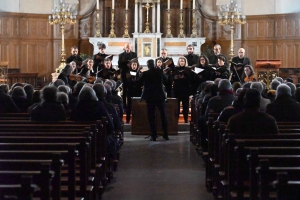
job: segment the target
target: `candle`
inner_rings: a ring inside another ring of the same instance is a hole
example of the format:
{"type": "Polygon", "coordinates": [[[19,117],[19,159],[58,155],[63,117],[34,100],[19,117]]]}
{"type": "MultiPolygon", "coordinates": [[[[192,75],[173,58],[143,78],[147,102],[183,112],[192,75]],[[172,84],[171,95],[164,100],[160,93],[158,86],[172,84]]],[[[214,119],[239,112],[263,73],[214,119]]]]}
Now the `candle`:
{"type": "Polygon", "coordinates": [[[116,1],[112,0],[112,9],[116,8],[115,7],[115,2],[116,1]]]}
{"type": "Polygon", "coordinates": [[[95,4],[97,5],[96,8],[98,11],[99,9],[99,0],[96,0],[97,3],[95,4]]]}
{"type": "Polygon", "coordinates": [[[180,0],[180,9],[184,8],[183,7],[183,0],[180,0]]]}
{"type": "Polygon", "coordinates": [[[193,0],[193,9],[195,9],[195,0],[193,0]]]}
{"type": "Polygon", "coordinates": [[[170,0],[168,0],[168,9],[170,9],[170,0]]]}
{"type": "Polygon", "coordinates": [[[126,0],[126,6],[125,8],[127,11],[128,7],[128,0],[126,0]]]}

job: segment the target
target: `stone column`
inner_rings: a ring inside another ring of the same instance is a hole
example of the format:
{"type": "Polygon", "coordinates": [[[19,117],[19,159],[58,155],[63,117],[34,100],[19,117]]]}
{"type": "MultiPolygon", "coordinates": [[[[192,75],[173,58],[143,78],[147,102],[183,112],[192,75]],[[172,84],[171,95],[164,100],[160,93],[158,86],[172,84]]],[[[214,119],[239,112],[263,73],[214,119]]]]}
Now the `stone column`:
{"type": "Polygon", "coordinates": [[[158,0],[157,3],[157,33],[160,33],[160,17],[161,13],[160,8],[160,0],[158,0]]]}
{"type": "Polygon", "coordinates": [[[140,18],[139,23],[139,33],[142,33],[143,31],[142,27],[143,29],[143,25],[142,20],[143,22],[142,18],[143,20],[143,16],[142,13],[143,15],[142,8],[142,4],[140,1],[139,6],[139,20],[140,18]]]}
{"type": "Polygon", "coordinates": [[[153,3],[152,12],[152,33],[155,33],[155,9],[156,11],[155,7],[155,3],[153,3]]]}
{"type": "Polygon", "coordinates": [[[134,28],[134,32],[137,33],[138,31],[138,0],[136,0],[135,3],[135,15],[134,28]]]}

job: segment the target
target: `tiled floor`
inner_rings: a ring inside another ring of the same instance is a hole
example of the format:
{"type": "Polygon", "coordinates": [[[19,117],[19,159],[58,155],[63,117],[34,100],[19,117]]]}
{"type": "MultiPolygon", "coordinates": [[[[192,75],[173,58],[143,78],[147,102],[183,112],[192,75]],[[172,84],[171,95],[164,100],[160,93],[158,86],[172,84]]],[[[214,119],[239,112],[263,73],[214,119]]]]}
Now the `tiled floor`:
{"type": "Polygon", "coordinates": [[[206,192],[204,180],[205,176],[205,167],[202,160],[198,155],[194,147],[189,140],[189,132],[180,133],[176,136],[170,136],[170,140],[166,141],[162,138],[158,138],[156,142],[150,141],[143,136],[131,135],[130,132],[125,132],[125,141],[121,150],[121,154],[118,169],[114,174],[114,178],[107,188],[102,197],[103,200],[184,200],[213,200],[213,194],[206,192]]]}

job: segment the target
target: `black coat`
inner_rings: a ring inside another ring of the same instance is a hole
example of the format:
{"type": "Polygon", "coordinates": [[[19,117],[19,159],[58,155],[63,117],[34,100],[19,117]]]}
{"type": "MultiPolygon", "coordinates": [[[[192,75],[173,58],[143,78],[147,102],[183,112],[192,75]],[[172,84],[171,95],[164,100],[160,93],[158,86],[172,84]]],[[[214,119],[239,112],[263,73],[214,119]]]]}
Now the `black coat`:
{"type": "Polygon", "coordinates": [[[76,66],[80,66],[82,63],[83,59],[78,55],[74,56],[75,55],[72,55],[66,59],[66,63],[69,63],[73,61],[76,63],[76,66]]]}
{"type": "Polygon", "coordinates": [[[130,61],[132,59],[137,57],[137,54],[136,53],[131,51],[132,52],[127,53],[124,51],[123,53],[119,54],[118,66],[120,70],[121,68],[121,79],[126,81],[126,74],[129,69],[127,65],[128,61],[130,61]]]}
{"type": "MultiPolygon", "coordinates": [[[[218,62],[218,55],[217,57],[214,53],[214,55],[212,55],[208,57],[209,61],[209,64],[217,64],[218,62]]],[[[225,65],[229,66],[228,65],[228,60],[226,56],[222,54],[219,54],[219,56],[224,56],[226,60],[225,61],[225,65]]]]}
{"type": "Polygon", "coordinates": [[[96,54],[93,57],[94,64],[93,67],[93,71],[96,73],[100,71],[102,69],[103,69],[104,64],[103,63],[103,62],[105,58],[106,57],[109,55],[105,54],[101,54],[100,52],[96,54]]]}
{"type": "Polygon", "coordinates": [[[199,62],[199,56],[195,54],[189,54],[185,56],[183,56],[187,59],[188,63],[188,66],[192,66],[192,65],[200,63],[199,62]]]}
{"type": "Polygon", "coordinates": [[[36,121],[57,121],[66,120],[66,112],[64,106],[59,102],[43,102],[42,104],[37,106],[32,110],[31,115],[31,120],[36,121]]]}
{"type": "Polygon", "coordinates": [[[6,94],[1,90],[0,91],[0,113],[15,113],[20,112],[20,111],[10,96],[6,94]]]}
{"type": "Polygon", "coordinates": [[[251,61],[250,58],[246,57],[245,57],[241,59],[237,56],[232,58],[232,62],[230,67],[230,71],[231,70],[233,74],[232,75],[232,82],[240,81],[241,79],[242,83],[243,81],[241,78],[244,70],[244,66],[247,65],[251,65],[251,61]],[[236,71],[234,67],[235,67],[235,64],[232,64],[234,63],[238,64],[240,63],[242,64],[242,68],[241,69],[236,71]],[[239,78],[237,77],[239,76],[239,78]],[[240,80],[238,79],[240,78],[240,80]],[[237,75],[238,73],[238,76],[237,75]]]}
{"type": "Polygon", "coordinates": [[[279,122],[300,121],[300,103],[299,103],[293,99],[292,98],[290,95],[283,95],[278,97],[274,100],[274,101],[266,106],[266,113],[272,116],[279,122]]]}
{"type": "Polygon", "coordinates": [[[161,101],[165,101],[166,97],[165,92],[163,88],[163,81],[167,79],[166,75],[165,75],[161,69],[153,68],[147,71],[143,72],[142,75],[138,81],[144,84],[142,85],[144,86],[141,98],[142,100],[146,100],[148,102],[161,101]]]}

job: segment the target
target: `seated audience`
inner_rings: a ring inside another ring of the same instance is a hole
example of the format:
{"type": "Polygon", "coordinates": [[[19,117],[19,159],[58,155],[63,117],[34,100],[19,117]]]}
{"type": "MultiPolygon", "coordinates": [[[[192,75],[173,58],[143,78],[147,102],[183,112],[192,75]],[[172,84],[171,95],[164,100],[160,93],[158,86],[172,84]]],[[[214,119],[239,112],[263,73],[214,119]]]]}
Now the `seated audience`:
{"type": "Polygon", "coordinates": [[[9,90],[9,86],[6,84],[1,84],[0,87],[0,91],[1,89],[3,93],[4,92],[6,94],[8,94],[9,90]]]}
{"type": "Polygon", "coordinates": [[[230,131],[230,133],[239,134],[251,135],[272,134],[278,134],[278,129],[276,121],[273,117],[259,110],[260,106],[260,101],[261,95],[259,91],[255,89],[250,89],[245,93],[244,104],[244,110],[241,112],[231,117],[228,122],[227,127],[230,131]]]}
{"type": "Polygon", "coordinates": [[[35,91],[34,91],[32,99],[32,104],[29,108],[28,106],[28,113],[31,114],[32,110],[37,106],[41,104],[41,99],[40,95],[41,95],[39,90],[35,91]]]}
{"type": "Polygon", "coordinates": [[[282,84],[277,87],[277,91],[276,98],[273,102],[267,105],[266,109],[266,113],[267,113],[273,116],[276,120],[276,121],[281,122],[300,121],[300,103],[299,103],[292,98],[291,90],[290,87],[285,84],[282,84]]]}
{"type": "Polygon", "coordinates": [[[285,83],[287,85],[290,87],[292,96],[294,99],[294,95],[295,93],[296,87],[293,83],[289,82],[285,83]]]}
{"type": "Polygon", "coordinates": [[[51,84],[51,85],[56,87],[56,88],[60,86],[61,85],[65,85],[65,82],[63,80],[59,79],[58,79],[51,84]]]}
{"type": "MultiPolygon", "coordinates": [[[[260,103],[260,109],[261,111],[265,111],[267,104],[271,103],[272,102],[268,99],[266,99],[261,96],[260,103]]],[[[263,84],[262,86],[261,82],[252,82],[250,88],[253,89],[257,89],[260,93],[261,95],[263,91],[263,84]]]]}
{"type": "Polygon", "coordinates": [[[300,88],[296,88],[294,96],[294,99],[298,102],[300,102],[300,88]]]}
{"type": "Polygon", "coordinates": [[[93,121],[100,120],[104,117],[106,117],[109,123],[108,126],[109,124],[110,131],[114,131],[114,127],[110,117],[106,109],[98,103],[98,99],[94,90],[89,86],[85,85],[81,90],[78,96],[78,102],[75,108],[72,110],[71,115],[71,120],[82,121],[93,121]]]}
{"type": "Polygon", "coordinates": [[[230,117],[243,111],[243,100],[246,93],[248,89],[242,89],[242,90],[239,94],[238,99],[233,101],[231,105],[223,109],[223,110],[220,114],[218,118],[218,121],[222,122],[227,123],[230,117]]]}
{"type": "Polygon", "coordinates": [[[270,84],[270,90],[267,91],[267,98],[270,99],[270,100],[272,103],[275,99],[276,95],[276,91],[277,87],[281,84],[280,81],[276,80],[278,79],[273,79],[271,83],[270,84]]]}
{"type": "Polygon", "coordinates": [[[12,91],[12,92],[11,96],[16,105],[19,109],[21,113],[26,113],[29,106],[31,105],[31,102],[28,98],[27,100],[27,96],[22,86],[16,86],[12,91]]]}
{"type": "Polygon", "coordinates": [[[208,103],[205,114],[206,118],[208,116],[209,112],[214,112],[219,113],[226,107],[232,104],[232,103],[235,99],[235,98],[232,91],[232,86],[229,80],[227,79],[222,79],[219,83],[218,88],[219,92],[217,96],[211,98],[208,103]]]}
{"type": "Polygon", "coordinates": [[[57,121],[66,120],[66,112],[63,105],[59,102],[57,102],[57,88],[53,86],[47,86],[42,89],[41,94],[42,103],[34,108],[31,113],[31,120],[36,121],[57,121]]]}
{"type": "Polygon", "coordinates": [[[20,112],[19,108],[16,105],[12,99],[5,91],[5,87],[4,86],[4,91],[1,89],[3,89],[1,86],[0,88],[0,113],[16,113],[20,112]]]}
{"type": "Polygon", "coordinates": [[[69,108],[69,99],[67,94],[63,92],[58,92],[57,95],[57,101],[62,103],[65,109],[66,113],[70,113],[71,111],[69,108]]]}
{"type": "Polygon", "coordinates": [[[114,125],[114,126],[116,129],[120,129],[121,125],[121,121],[117,111],[114,105],[110,103],[107,102],[105,98],[107,91],[104,85],[102,84],[96,83],[98,84],[94,84],[93,89],[96,93],[96,95],[98,99],[99,103],[101,103],[106,108],[108,112],[112,117],[114,125]]]}
{"type": "Polygon", "coordinates": [[[23,88],[26,94],[27,98],[32,105],[32,100],[34,91],[34,87],[30,84],[25,84],[23,88]]]}

